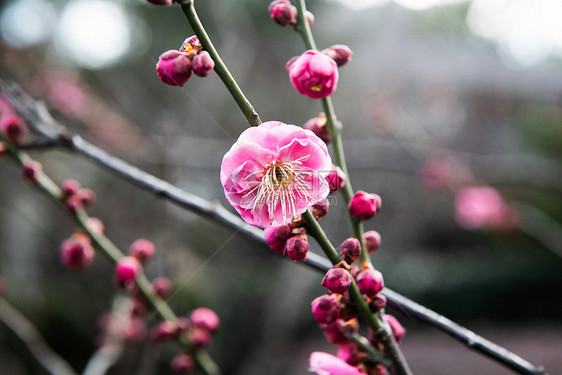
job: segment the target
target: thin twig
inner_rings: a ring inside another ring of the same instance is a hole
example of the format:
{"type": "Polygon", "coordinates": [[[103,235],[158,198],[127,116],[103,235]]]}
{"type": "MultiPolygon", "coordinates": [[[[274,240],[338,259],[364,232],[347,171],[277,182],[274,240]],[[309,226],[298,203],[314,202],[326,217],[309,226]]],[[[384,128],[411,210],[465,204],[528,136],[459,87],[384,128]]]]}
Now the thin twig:
{"type": "Polygon", "coordinates": [[[14,307],[4,299],[0,297],[0,320],[27,348],[37,363],[45,369],[48,373],[59,375],[78,375],[68,363],[52,350],[43,338],[36,327],[28,320],[14,307]]]}

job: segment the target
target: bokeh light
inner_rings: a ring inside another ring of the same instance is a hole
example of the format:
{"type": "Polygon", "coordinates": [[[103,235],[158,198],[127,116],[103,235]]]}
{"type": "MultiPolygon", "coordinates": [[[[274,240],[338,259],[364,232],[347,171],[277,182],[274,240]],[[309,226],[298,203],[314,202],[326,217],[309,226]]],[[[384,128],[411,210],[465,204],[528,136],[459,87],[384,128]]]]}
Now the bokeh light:
{"type": "Polygon", "coordinates": [[[15,0],[8,3],[3,10],[0,16],[0,32],[4,41],[10,45],[17,48],[26,48],[46,41],[50,38],[55,20],[55,13],[52,3],[37,0],[15,0]]]}

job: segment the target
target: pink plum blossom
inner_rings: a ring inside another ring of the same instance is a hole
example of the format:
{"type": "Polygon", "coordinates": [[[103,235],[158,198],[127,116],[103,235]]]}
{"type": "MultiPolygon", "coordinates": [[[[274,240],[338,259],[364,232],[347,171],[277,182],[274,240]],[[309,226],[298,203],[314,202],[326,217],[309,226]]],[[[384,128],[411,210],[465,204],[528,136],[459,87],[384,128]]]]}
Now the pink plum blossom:
{"type": "Polygon", "coordinates": [[[487,186],[476,186],[462,189],[456,196],[455,202],[456,216],[457,223],[467,229],[475,229],[484,227],[493,228],[503,228],[511,226],[515,220],[513,211],[494,188],[487,186]]]}
{"type": "Polygon", "coordinates": [[[319,375],[367,375],[366,373],[351,365],[339,358],[330,354],[323,352],[314,352],[310,354],[309,363],[309,371],[314,372],[319,375]]]}
{"type": "Polygon", "coordinates": [[[314,50],[307,50],[288,66],[290,80],[292,84],[299,93],[313,99],[317,99],[326,97],[332,94],[336,89],[339,75],[336,62],[331,58],[321,52],[314,50]]]}
{"type": "Polygon", "coordinates": [[[329,187],[325,179],[327,173],[330,169],[331,161],[325,143],[312,132],[293,125],[289,125],[276,121],[270,121],[244,131],[237,141],[225,155],[222,162],[220,177],[228,201],[249,224],[264,228],[289,223],[294,216],[301,214],[311,205],[327,196],[329,192],[329,187]]]}

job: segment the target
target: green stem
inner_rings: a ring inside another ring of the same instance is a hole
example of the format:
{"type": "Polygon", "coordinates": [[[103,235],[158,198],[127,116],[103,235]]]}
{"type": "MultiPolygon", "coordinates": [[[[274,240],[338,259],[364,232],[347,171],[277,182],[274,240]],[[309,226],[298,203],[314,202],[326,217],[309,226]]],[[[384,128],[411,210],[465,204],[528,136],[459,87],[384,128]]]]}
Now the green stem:
{"type": "MultiPolygon", "coordinates": [[[[329,96],[321,99],[323,109],[326,115],[327,125],[331,140],[335,164],[341,168],[347,178],[346,182],[341,191],[346,207],[353,196],[353,190],[345,158],[345,154],[343,148],[343,142],[341,134],[342,127],[337,119],[331,98],[329,96]]],[[[298,12],[299,26],[298,30],[302,37],[306,47],[310,49],[316,49],[313,35],[305,17],[306,7],[305,0],[298,0],[296,4],[298,12]]],[[[349,224],[354,236],[360,241],[362,251],[359,260],[363,263],[371,264],[371,260],[367,251],[363,237],[364,227],[362,222],[354,219],[347,210],[347,215],[349,224]]]]}
{"type": "Polygon", "coordinates": [[[305,0],[297,0],[298,18],[298,23],[296,28],[301,34],[307,48],[313,50],[317,50],[314,39],[311,32],[310,26],[306,18],[305,13],[306,7],[305,0]]]}
{"type": "Polygon", "coordinates": [[[204,49],[209,53],[215,64],[215,71],[226,87],[242,112],[250,126],[257,126],[261,124],[261,120],[258,114],[253,107],[240,88],[215,48],[196,12],[194,4],[195,0],[183,0],[181,4],[182,11],[193,29],[204,49]]]}

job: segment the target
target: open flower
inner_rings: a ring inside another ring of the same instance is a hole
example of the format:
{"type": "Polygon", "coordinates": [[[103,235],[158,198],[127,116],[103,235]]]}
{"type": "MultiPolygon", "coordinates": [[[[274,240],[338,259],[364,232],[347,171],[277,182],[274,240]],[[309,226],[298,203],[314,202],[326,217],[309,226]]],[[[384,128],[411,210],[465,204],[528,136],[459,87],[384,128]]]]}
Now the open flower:
{"type": "Polygon", "coordinates": [[[223,158],[220,177],[228,201],[249,224],[264,228],[274,225],[280,225],[290,222],[294,215],[301,214],[311,205],[328,195],[329,187],[325,178],[331,166],[331,160],[324,142],[309,130],[275,121],[270,121],[244,131],[236,142],[223,158]]]}
{"type": "Polygon", "coordinates": [[[309,365],[309,371],[314,372],[319,375],[366,375],[366,373],[351,365],[339,358],[330,354],[323,352],[314,352],[310,354],[309,365]]]}

